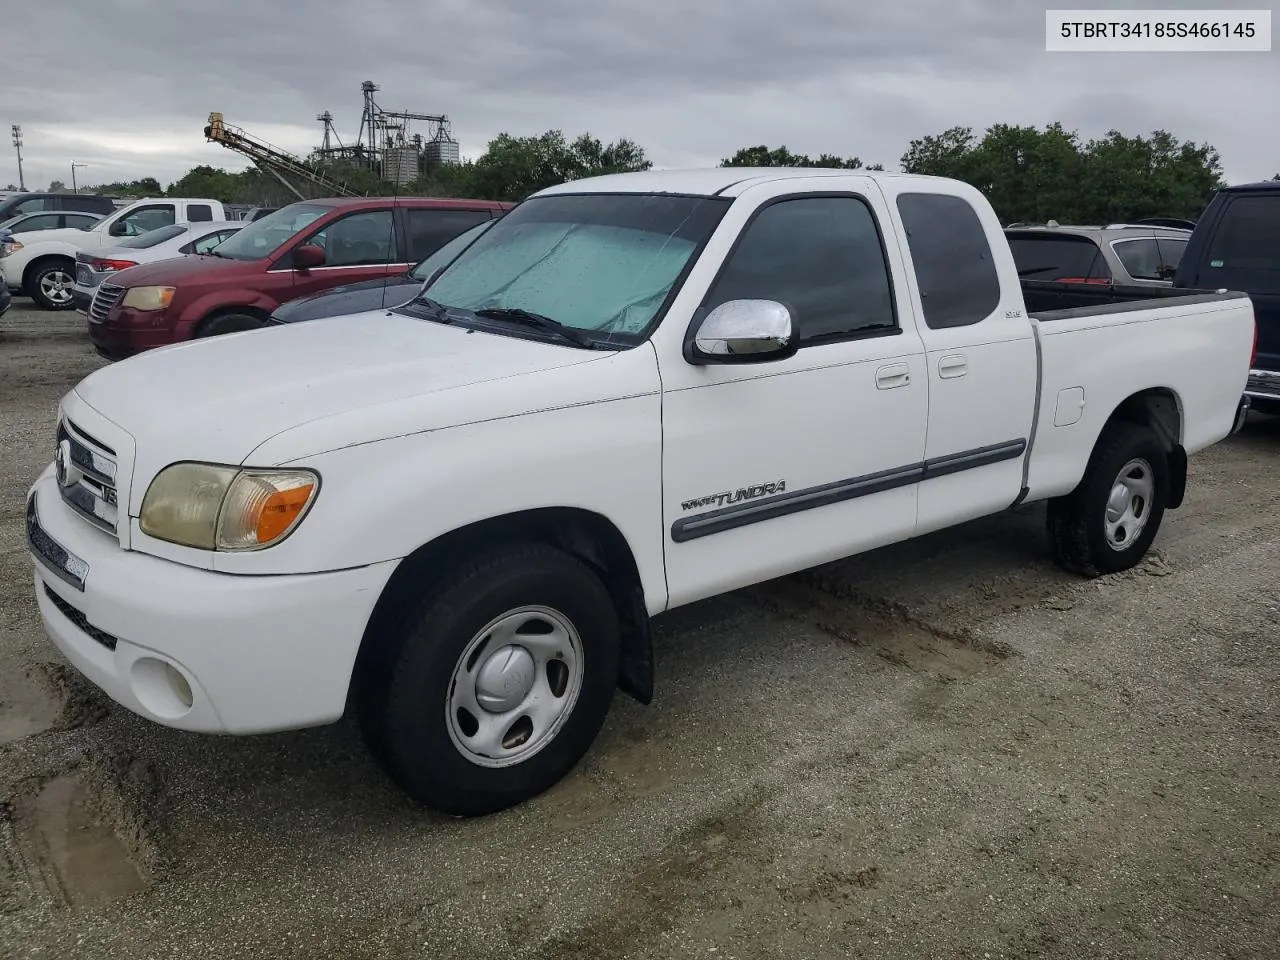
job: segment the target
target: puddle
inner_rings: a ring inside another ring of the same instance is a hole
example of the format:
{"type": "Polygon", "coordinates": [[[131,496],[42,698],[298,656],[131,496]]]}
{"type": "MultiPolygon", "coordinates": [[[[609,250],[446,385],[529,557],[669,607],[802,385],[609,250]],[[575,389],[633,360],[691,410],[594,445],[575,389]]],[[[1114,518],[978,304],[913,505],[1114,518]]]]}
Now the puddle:
{"type": "Polygon", "coordinates": [[[32,882],[57,905],[76,908],[97,906],[142,890],[146,882],[124,843],[111,826],[103,822],[90,801],[90,792],[79,776],[71,772],[46,781],[37,790],[15,800],[11,809],[12,825],[20,854],[32,882]]]}
{"type": "Polygon", "coordinates": [[[64,707],[60,698],[53,695],[48,684],[28,673],[13,675],[0,686],[0,746],[51,730],[61,717],[64,707]]]}

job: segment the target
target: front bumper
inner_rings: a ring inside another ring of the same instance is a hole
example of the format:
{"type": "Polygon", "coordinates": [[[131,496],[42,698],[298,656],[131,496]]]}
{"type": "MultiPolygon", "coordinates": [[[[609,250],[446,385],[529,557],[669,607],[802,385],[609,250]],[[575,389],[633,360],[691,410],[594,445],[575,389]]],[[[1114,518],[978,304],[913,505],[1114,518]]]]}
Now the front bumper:
{"type": "Polygon", "coordinates": [[[125,359],[143,351],[169,345],[176,342],[172,327],[165,314],[158,312],[143,312],[115,305],[104,321],[98,321],[86,312],[89,337],[94,347],[100,355],[112,360],[125,359]]]}
{"type": "Polygon", "coordinates": [[[12,257],[0,258],[0,283],[14,293],[22,293],[22,282],[21,271],[14,268],[12,257]]]}
{"type": "Polygon", "coordinates": [[[395,560],[347,571],[291,576],[236,576],[201,570],[120,548],[118,541],[85,523],[61,500],[51,466],[32,486],[28,502],[28,547],[34,559],[36,597],[45,632],[74,667],[122,706],[154,722],[181,729],[209,733],[248,734],[314,726],[335,721],[342,715],[356,654],[373,607],[395,567],[395,560]]]}

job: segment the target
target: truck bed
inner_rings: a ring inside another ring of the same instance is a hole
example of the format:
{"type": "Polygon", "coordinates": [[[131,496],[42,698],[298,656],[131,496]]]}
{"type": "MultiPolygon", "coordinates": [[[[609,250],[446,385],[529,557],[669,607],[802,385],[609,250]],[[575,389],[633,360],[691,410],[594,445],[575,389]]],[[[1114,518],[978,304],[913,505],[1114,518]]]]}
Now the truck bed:
{"type": "Polygon", "coordinates": [[[1100,284],[1022,280],[1021,284],[1028,313],[1042,323],[1077,316],[1115,313],[1167,305],[1172,300],[1193,304],[1236,298],[1245,295],[1233,291],[1132,285],[1100,284]]]}

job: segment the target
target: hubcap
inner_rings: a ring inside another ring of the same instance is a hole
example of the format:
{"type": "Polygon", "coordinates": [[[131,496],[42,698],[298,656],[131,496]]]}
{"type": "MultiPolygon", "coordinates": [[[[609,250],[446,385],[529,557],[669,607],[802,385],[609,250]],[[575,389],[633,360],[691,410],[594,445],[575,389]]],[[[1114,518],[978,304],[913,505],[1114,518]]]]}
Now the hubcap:
{"type": "Polygon", "coordinates": [[[1135,458],[1127,463],[1119,472],[1110,492],[1105,511],[1105,531],[1109,546],[1116,551],[1127,549],[1141,535],[1149,520],[1155,483],[1152,468],[1145,459],[1135,458]]]}
{"type": "Polygon", "coordinates": [[[52,302],[58,304],[62,304],[71,301],[71,289],[73,282],[71,275],[61,270],[53,270],[40,277],[40,287],[42,294],[52,302]]]}
{"type": "Polygon", "coordinates": [[[564,615],[546,606],[526,606],[508,612],[490,622],[467,643],[455,667],[445,707],[448,732],[456,748],[471,762],[488,767],[502,767],[521,762],[546,746],[556,735],[575,707],[582,685],[584,668],[582,641],[575,627],[564,615]]]}

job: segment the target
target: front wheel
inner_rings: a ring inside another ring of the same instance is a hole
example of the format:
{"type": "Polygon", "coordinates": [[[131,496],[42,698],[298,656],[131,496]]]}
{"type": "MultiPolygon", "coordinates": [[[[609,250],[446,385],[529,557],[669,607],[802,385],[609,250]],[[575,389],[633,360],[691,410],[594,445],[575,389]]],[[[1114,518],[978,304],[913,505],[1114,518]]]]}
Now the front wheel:
{"type": "Polygon", "coordinates": [[[608,590],[592,569],[575,557],[543,544],[505,548],[462,565],[402,623],[396,650],[363,686],[360,708],[362,727],[373,749],[401,788],[421,803],[450,814],[473,816],[502,810],[541,793],[563,778],[586,753],[605,720],[617,682],[620,640],[618,616],[608,590]]]}
{"type": "Polygon", "coordinates": [[[1157,436],[1148,426],[1120,421],[1108,428],[1098,442],[1084,476],[1074,493],[1049,502],[1047,520],[1048,532],[1056,562],[1070,572],[1092,577],[1132,568],[1143,559],[1159,529],[1168,500],[1170,483],[1167,453],[1157,436]]]}
{"type": "Polygon", "coordinates": [[[27,292],[36,303],[47,310],[64,310],[73,307],[74,265],[69,261],[54,260],[39,264],[31,274],[27,286],[27,292]]]}

